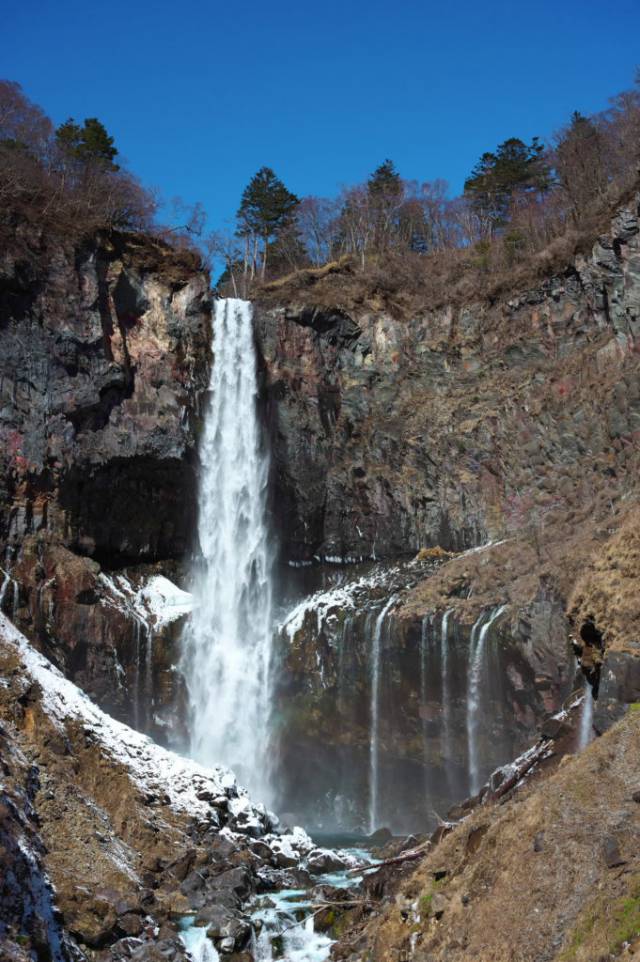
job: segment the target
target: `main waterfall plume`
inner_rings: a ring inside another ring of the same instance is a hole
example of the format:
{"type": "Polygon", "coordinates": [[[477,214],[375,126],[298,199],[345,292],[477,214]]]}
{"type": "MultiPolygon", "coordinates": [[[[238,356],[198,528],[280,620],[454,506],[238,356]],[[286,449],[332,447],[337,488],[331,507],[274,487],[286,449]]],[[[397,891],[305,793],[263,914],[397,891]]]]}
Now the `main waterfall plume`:
{"type": "Polygon", "coordinates": [[[189,691],[191,719],[191,755],[204,764],[223,764],[232,767],[255,796],[266,800],[268,789],[266,762],[269,704],[269,667],[271,651],[271,556],[266,522],[267,456],[262,445],[257,410],[256,360],[250,303],[236,298],[216,301],[210,393],[200,451],[201,468],[198,531],[203,563],[195,578],[194,590],[196,605],[186,636],[184,670],[189,691]]]}

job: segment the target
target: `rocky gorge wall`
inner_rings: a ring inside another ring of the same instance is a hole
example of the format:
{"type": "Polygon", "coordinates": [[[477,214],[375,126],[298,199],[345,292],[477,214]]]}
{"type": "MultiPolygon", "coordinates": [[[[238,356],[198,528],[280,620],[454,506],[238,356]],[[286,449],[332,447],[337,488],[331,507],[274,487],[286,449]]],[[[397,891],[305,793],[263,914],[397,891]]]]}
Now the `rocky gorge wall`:
{"type": "Polygon", "coordinates": [[[599,239],[589,257],[579,256],[562,275],[551,277],[536,288],[499,299],[495,304],[473,303],[397,317],[366,303],[349,311],[312,305],[313,291],[298,305],[284,301],[283,307],[256,308],[256,331],[262,358],[274,467],[274,500],[286,558],[297,561],[319,558],[354,559],[415,554],[422,547],[433,545],[459,550],[520,531],[528,525],[546,526],[604,495],[614,502],[634,489],[640,410],[640,378],[635,351],[640,309],[640,242],[637,198],[613,220],[610,234],[599,239]]]}
{"type": "MultiPolygon", "coordinates": [[[[443,771],[441,712],[424,704],[421,673],[425,624],[441,635],[447,611],[461,707],[468,695],[473,630],[497,607],[508,607],[487,641],[482,679],[498,678],[504,725],[515,725],[504,755],[525,744],[548,713],[558,709],[576,684],[570,638],[594,684],[600,676],[603,649],[616,671],[603,674],[609,705],[603,725],[638,688],[629,618],[613,637],[605,605],[596,606],[600,571],[574,600],[581,576],[614,539],[630,538],[637,484],[640,381],[635,342],[640,304],[640,240],[637,198],[613,218],[611,231],[559,275],[495,301],[392,315],[374,296],[360,305],[313,305],[313,291],[298,303],[282,291],[282,307],[254,306],[263,411],[271,452],[271,515],[283,558],[297,565],[408,557],[437,544],[435,566],[426,561],[402,585],[380,640],[379,765],[384,781],[394,783],[397,771],[421,793],[426,759],[443,771]],[[600,643],[585,642],[579,633],[592,615],[600,643]],[[419,750],[431,730],[432,751],[419,750]]],[[[197,444],[202,396],[208,383],[211,312],[208,279],[193,258],[140,237],[113,237],[74,250],[26,237],[27,253],[6,256],[2,266],[0,333],[1,537],[0,606],[35,643],[108,711],[173,746],[185,741],[185,692],[178,666],[181,623],[188,611],[177,598],[172,620],[159,625],[146,585],[164,574],[179,582],[195,529],[197,444]]],[[[278,642],[280,667],[274,716],[283,766],[294,772],[303,757],[316,757],[327,780],[336,776],[335,760],[358,781],[364,798],[371,748],[371,669],[375,619],[341,635],[311,618],[295,641],[278,642]]],[[[457,791],[468,774],[464,711],[460,707],[457,791]]],[[[429,672],[442,675],[442,655],[434,655],[429,672]]],[[[479,732],[479,744],[489,744],[489,730],[479,732]]],[[[350,614],[335,612],[342,628],[350,614]]]]}
{"type": "Polygon", "coordinates": [[[369,832],[384,826],[397,833],[425,830],[461,800],[477,793],[492,771],[518,755],[535,740],[542,721],[561,709],[576,687],[581,695],[584,682],[576,678],[576,659],[568,640],[568,622],[558,598],[540,596],[524,607],[504,602],[469,607],[450,600],[446,610],[438,609],[438,599],[427,609],[415,599],[425,584],[431,587],[451,564],[491,554],[490,548],[452,559],[419,559],[394,565],[360,565],[336,585],[304,600],[289,614],[277,636],[272,718],[280,810],[290,812],[304,824],[327,831],[345,830],[369,832]]]}
{"type": "MultiPolygon", "coordinates": [[[[4,253],[0,271],[0,605],[47,655],[113,714],[132,722],[141,684],[141,660],[150,631],[141,638],[141,619],[107,575],[126,569],[135,581],[138,570],[174,572],[193,543],[196,512],[196,462],[200,399],[208,383],[211,330],[210,281],[195,257],[138,235],[99,236],[76,248],[43,236],[17,234],[15,249],[4,253]]],[[[165,670],[177,662],[174,631],[157,632],[148,684],[157,701],[173,705],[181,697],[179,679],[165,670]]],[[[145,728],[154,729],[150,710],[145,728]]]]}
{"type": "MultiPolygon", "coordinates": [[[[425,777],[415,735],[422,734],[420,664],[423,624],[442,624],[446,611],[468,656],[478,618],[498,606],[508,606],[499,629],[486,644],[502,660],[500,669],[485,667],[485,688],[502,675],[505,721],[513,730],[515,744],[526,738],[584,682],[575,676],[574,651],[599,700],[593,719],[601,732],[640,694],[631,575],[614,574],[616,552],[635,558],[640,428],[640,370],[636,345],[640,315],[640,256],[639,197],[613,217],[610,231],[560,273],[529,290],[509,293],[492,303],[470,303],[400,316],[384,310],[373,295],[367,304],[328,307],[313,289],[279,306],[257,303],[256,332],[262,360],[263,394],[272,453],[273,510],[285,561],[295,565],[428,556],[436,545],[441,564],[410,580],[395,606],[381,643],[385,684],[396,688],[381,725],[381,762],[392,785],[401,766],[412,768],[417,784],[425,777]],[[626,611],[623,627],[612,613],[620,602],[626,611]]],[[[369,672],[372,630],[365,641],[332,638],[352,612],[336,603],[333,626],[310,619],[295,637],[281,642],[282,676],[291,721],[281,751],[298,766],[306,756],[331,770],[331,758],[365,782],[372,715],[369,672]],[[336,663],[341,658],[354,667],[350,684],[355,714],[350,724],[341,715],[336,663]]],[[[436,738],[435,768],[441,765],[441,731],[436,738]]],[[[464,765],[465,747],[456,746],[456,764],[464,765]]],[[[455,670],[462,690],[467,668],[455,670]]],[[[488,724],[479,739],[491,739],[488,724]]]]}

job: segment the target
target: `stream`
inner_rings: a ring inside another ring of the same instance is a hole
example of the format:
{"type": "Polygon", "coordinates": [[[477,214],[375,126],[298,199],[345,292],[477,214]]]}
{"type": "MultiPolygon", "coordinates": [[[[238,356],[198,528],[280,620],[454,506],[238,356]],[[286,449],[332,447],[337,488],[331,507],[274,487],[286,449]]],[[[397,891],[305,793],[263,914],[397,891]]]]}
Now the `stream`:
{"type": "MultiPolygon", "coordinates": [[[[314,877],[310,887],[288,888],[256,896],[247,908],[253,929],[249,947],[254,962],[325,962],[329,957],[331,947],[335,940],[315,927],[315,915],[325,899],[330,902],[330,890],[348,889],[356,898],[364,876],[346,870],[324,873],[314,877]]],[[[184,916],[180,926],[180,936],[194,962],[218,962],[220,956],[213,943],[208,937],[206,926],[195,926],[195,915],[184,916]]],[[[377,864],[366,848],[358,847],[341,850],[361,861],[363,867],[377,864]]]]}

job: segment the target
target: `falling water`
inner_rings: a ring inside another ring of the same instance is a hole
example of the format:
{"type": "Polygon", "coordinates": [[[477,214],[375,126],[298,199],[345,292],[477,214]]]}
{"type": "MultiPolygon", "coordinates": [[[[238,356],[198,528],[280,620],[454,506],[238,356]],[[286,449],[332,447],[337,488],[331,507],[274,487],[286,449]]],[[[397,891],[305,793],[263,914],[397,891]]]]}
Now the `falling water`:
{"type": "Polygon", "coordinates": [[[593,692],[591,686],[585,678],[585,690],[580,709],[580,714],[578,734],[578,750],[586,748],[593,738],[593,721],[594,703],[593,692]]]}
{"type": "Polygon", "coordinates": [[[476,794],[480,788],[480,781],[477,739],[480,716],[482,684],[481,685],[485,643],[490,629],[495,622],[505,610],[507,606],[503,605],[490,611],[487,618],[484,611],[473,626],[470,638],[470,667],[468,681],[467,710],[468,757],[470,790],[472,794],[476,794]]]}
{"type": "Polygon", "coordinates": [[[154,703],[153,694],[153,628],[147,623],[143,623],[143,633],[145,641],[145,662],[144,685],[144,701],[146,712],[146,725],[148,730],[153,718],[153,707],[154,703]]]}
{"type": "Polygon", "coordinates": [[[219,955],[212,941],[208,936],[206,927],[200,927],[190,924],[182,929],[180,937],[193,962],[218,962],[219,955]]]}
{"type": "Polygon", "coordinates": [[[139,704],[140,684],[140,652],[141,622],[139,618],[135,616],[134,623],[134,669],[133,692],[133,722],[136,729],[140,730],[140,708],[139,704]]]}
{"type": "Polygon", "coordinates": [[[378,827],[378,796],[379,768],[379,711],[380,689],[380,656],[382,631],[385,617],[396,600],[395,596],[392,596],[377,617],[373,634],[371,665],[372,674],[371,683],[371,716],[370,739],[370,774],[369,797],[369,831],[374,832],[378,827]]]}
{"type": "Polygon", "coordinates": [[[11,583],[16,584],[10,573],[12,560],[12,550],[10,546],[7,546],[5,554],[5,562],[6,568],[0,567],[0,572],[3,576],[2,584],[0,586],[0,610],[1,610],[8,588],[11,583]]]}
{"type": "Polygon", "coordinates": [[[3,569],[0,569],[4,573],[4,577],[1,585],[0,586],[0,609],[2,605],[8,586],[12,579],[9,573],[3,569]]]}
{"type": "MultiPolygon", "coordinates": [[[[429,642],[432,634],[433,616],[431,613],[423,617],[421,629],[420,658],[420,706],[422,721],[422,728],[424,748],[426,755],[427,741],[427,690],[428,672],[429,642]]],[[[425,764],[425,772],[426,786],[428,789],[428,779],[427,770],[425,764]]]]}
{"type": "Polygon", "coordinates": [[[454,609],[449,609],[443,614],[441,628],[441,698],[443,722],[442,727],[442,757],[444,762],[447,780],[450,784],[451,778],[452,749],[451,744],[451,698],[449,680],[449,658],[448,631],[449,621],[454,609]]]}
{"type": "Polygon", "coordinates": [[[184,669],[189,691],[192,727],[191,752],[202,763],[232,766],[257,797],[265,797],[269,782],[264,762],[267,742],[269,664],[271,649],[271,608],[270,557],[265,516],[268,463],[262,450],[256,407],[257,383],[251,305],[245,301],[231,299],[216,301],[210,398],[200,450],[201,468],[198,529],[203,566],[194,583],[196,605],[185,643],[184,669]]]}

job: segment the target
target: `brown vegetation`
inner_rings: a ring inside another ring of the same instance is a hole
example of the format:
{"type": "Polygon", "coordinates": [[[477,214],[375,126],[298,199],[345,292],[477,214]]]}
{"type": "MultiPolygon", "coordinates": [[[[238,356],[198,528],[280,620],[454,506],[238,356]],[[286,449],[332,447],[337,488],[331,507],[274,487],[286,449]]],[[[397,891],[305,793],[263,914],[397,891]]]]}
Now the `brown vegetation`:
{"type": "Polygon", "coordinates": [[[466,182],[486,186],[482,191],[467,189],[461,197],[448,199],[446,181],[420,184],[402,180],[388,161],[366,183],[343,191],[337,199],[303,198],[296,211],[296,228],[278,241],[280,258],[272,258],[271,281],[250,287],[252,297],[271,305],[282,299],[354,307],[384,308],[400,317],[425,305],[431,308],[476,300],[492,301],[502,294],[563,270],[578,253],[586,253],[598,235],[606,229],[612,208],[623,203],[637,184],[640,135],[640,89],[636,87],[612,99],[610,109],[589,119],[575,113],[570,123],[556,135],[554,144],[535,160],[543,172],[526,179],[528,160],[520,158],[520,169],[501,183],[500,150],[513,142],[528,150],[519,140],[508,141],[489,157],[495,168],[466,182]]]}
{"type": "MultiPolygon", "coordinates": [[[[507,799],[477,808],[440,841],[411,874],[397,874],[395,883],[387,881],[385,904],[375,912],[355,912],[334,952],[334,958],[348,960],[367,958],[375,962],[398,962],[410,958],[420,962],[489,962],[582,962],[618,958],[626,945],[632,954],[639,944],[640,918],[640,865],[637,760],[640,743],[640,713],[632,710],[620,724],[577,756],[551,759],[546,772],[529,779],[507,799]]],[[[373,877],[368,889],[376,888],[373,877]]]]}
{"type": "Polygon", "coordinates": [[[155,209],[155,201],[133,176],[98,154],[80,156],[56,136],[51,123],[41,109],[28,101],[17,84],[7,81],[0,81],[0,199],[1,203],[0,230],[7,238],[14,236],[24,222],[35,224],[44,231],[52,231],[68,236],[79,236],[99,228],[123,227],[145,229],[151,225],[155,209]]]}

